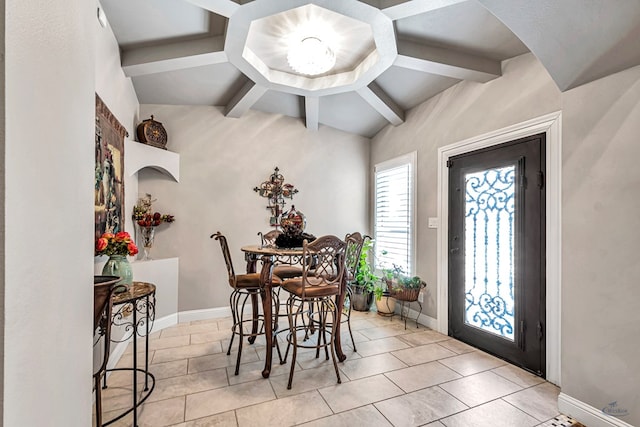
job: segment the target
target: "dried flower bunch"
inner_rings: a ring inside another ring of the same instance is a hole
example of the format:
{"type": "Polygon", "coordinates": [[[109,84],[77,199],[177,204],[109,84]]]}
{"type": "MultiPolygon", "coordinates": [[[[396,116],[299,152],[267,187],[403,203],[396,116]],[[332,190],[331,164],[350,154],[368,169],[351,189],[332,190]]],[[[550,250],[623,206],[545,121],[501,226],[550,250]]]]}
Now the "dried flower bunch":
{"type": "Polygon", "coordinates": [[[140,227],[148,227],[157,226],[163,223],[170,223],[175,221],[175,217],[173,215],[165,214],[161,214],[158,212],[153,212],[152,205],[155,199],[152,200],[152,195],[147,193],[145,197],[138,199],[138,203],[133,210],[133,219],[140,227]]]}
{"type": "Polygon", "coordinates": [[[119,232],[115,234],[111,233],[103,233],[101,237],[96,242],[96,246],[95,251],[96,255],[105,255],[109,256],[114,255],[135,255],[138,253],[138,249],[128,232],[119,232]]]}

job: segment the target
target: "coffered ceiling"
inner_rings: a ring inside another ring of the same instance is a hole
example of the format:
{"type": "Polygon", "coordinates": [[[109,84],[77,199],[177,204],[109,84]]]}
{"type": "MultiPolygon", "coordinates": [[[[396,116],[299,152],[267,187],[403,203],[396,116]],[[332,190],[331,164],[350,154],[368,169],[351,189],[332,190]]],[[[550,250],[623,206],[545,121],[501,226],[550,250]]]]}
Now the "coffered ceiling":
{"type": "Polygon", "coordinates": [[[371,138],[387,124],[398,125],[404,121],[405,111],[464,79],[484,83],[501,77],[501,61],[531,51],[538,57],[562,91],[640,63],[640,2],[633,0],[610,0],[315,0],[100,0],[121,49],[122,69],[132,79],[140,104],[214,105],[224,107],[226,116],[237,119],[250,109],[298,117],[311,131],[325,125],[371,138]],[[287,55],[292,38],[303,36],[317,26],[314,37],[325,38],[335,54],[337,64],[325,74],[310,76],[297,73],[287,64],[287,55]]]}

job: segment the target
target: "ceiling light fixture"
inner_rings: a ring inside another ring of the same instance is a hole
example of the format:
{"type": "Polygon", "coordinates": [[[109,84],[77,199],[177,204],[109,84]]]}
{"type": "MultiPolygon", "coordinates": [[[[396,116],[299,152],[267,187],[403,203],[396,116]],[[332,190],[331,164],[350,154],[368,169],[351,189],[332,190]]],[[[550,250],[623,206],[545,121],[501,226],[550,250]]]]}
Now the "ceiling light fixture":
{"type": "Polygon", "coordinates": [[[297,73],[312,76],[322,74],[332,69],[335,64],[336,60],[335,54],[327,44],[317,37],[310,36],[302,38],[299,42],[295,43],[291,46],[287,56],[287,60],[290,67],[297,73]]]}

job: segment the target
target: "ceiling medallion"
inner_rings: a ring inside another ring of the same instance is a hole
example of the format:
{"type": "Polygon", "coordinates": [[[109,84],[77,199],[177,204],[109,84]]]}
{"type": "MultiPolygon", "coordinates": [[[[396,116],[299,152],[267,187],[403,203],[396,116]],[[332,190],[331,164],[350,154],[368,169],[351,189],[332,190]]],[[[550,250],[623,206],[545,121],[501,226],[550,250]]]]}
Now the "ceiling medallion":
{"type": "Polygon", "coordinates": [[[323,74],[332,69],[336,62],[336,58],[334,52],[327,44],[317,37],[310,36],[302,38],[299,42],[295,43],[291,46],[287,56],[287,60],[290,67],[297,73],[311,76],[323,74]]]}

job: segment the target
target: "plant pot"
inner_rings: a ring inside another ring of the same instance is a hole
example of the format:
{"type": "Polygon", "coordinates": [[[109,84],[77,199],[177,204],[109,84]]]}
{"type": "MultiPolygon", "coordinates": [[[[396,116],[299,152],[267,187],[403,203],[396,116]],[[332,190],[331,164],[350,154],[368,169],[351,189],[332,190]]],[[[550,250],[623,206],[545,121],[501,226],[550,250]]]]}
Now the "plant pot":
{"type": "Polygon", "coordinates": [[[373,291],[367,291],[365,287],[356,285],[351,285],[352,292],[350,297],[351,299],[351,307],[353,310],[365,312],[369,310],[373,302],[374,296],[373,291]]]}
{"type": "Polygon", "coordinates": [[[395,311],[396,300],[385,292],[381,298],[376,300],[376,306],[378,314],[382,316],[392,316],[395,311]]]}
{"type": "Polygon", "coordinates": [[[107,276],[117,276],[121,278],[117,285],[115,292],[119,293],[127,291],[132,284],[133,280],[133,276],[131,266],[126,256],[124,255],[111,255],[102,270],[102,275],[107,276]]]}

